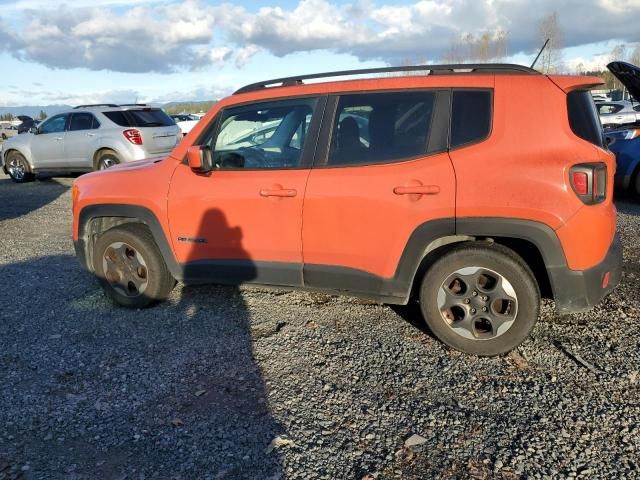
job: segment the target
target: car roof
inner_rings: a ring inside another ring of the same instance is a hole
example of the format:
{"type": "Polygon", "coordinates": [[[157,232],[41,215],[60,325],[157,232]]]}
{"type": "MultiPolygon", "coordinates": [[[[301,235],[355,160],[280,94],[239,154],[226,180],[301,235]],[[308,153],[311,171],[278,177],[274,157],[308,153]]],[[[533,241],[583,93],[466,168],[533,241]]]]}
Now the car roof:
{"type": "MultiPolygon", "coordinates": [[[[326,79],[331,78],[362,75],[371,75],[378,74],[382,76],[392,73],[403,73],[414,72],[418,75],[444,75],[472,75],[501,74],[540,75],[540,72],[528,67],[514,64],[488,63],[484,64],[455,64],[433,65],[420,65],[363,69],[338,71],[300,75],[267,80],[250,84],[243,87],[234,92],[235,95],[263,90],[269,88],[290,87],[304,84],[304,80],[326,79]]],[[[344,80],[328,82],[338,84],[349,82],[344,80]]]]}

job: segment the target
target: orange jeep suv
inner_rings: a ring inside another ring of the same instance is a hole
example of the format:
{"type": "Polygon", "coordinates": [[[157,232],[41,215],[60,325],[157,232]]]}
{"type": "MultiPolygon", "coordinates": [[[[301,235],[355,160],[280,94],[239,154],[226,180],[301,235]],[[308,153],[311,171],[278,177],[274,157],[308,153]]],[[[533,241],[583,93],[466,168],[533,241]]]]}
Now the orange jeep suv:
{"type": "Polygon", "coordinates": [[[185,283],[257,283],[368,297],[390,304],[417,302],[428,326],[446,345],[471,354],[496,355],[514,348],[527,337],[538,317],[541,296],[553,297],[560,313],[575,312],[592,307],[620,281],[622,257],[612,196],[615,162],[604,141],[598,116],[588,89],[603,82],[598,78],[582,76],[546,76],[523,66],[499,64],[439,65],[359,70],[285,78],[248,85],[216,104],[167,158],[136,162],[80,177],[73,185],[74,242],[80,262],[97,276],[107,295],[120,305],[138,308],[167,297],[178,280],[185,283]],[[335,81],[338,76],[379,74],[373,77],[335,81]],[[334,82],[302,82],[327,77],[334,82]]]}

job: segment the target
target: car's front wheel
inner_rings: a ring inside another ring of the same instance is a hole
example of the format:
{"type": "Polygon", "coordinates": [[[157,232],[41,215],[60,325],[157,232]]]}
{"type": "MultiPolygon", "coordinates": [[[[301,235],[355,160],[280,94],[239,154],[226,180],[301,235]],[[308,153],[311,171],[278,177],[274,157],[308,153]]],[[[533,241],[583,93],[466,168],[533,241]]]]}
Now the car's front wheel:
{"type": "Polygon", "coordinates": [[[10,151],[6,157],[6,165],[10,178],[17,183],[25,183],[33,180],[35,177],[25,157],[17,151],[10,151]]]}
{"type": "Polygon", "coordinates": [[[105,170],[114,166],[120,163],[120,159],[114,151],[110,150],[103,150],[97,155],[95,165],[95,170],[105,170]]]}
{"type": "Polygon", "coordinates": [[[498,355],[514,349],[528,336],[538,318],[540,299],[539,287],[531,270],[520,257],[511,250],[497,244],[480,244],[466,243],[455,247],[436,261],[425,274],[420,291],[420,302],[421,310],[427,324],[435,335],[446,344],[462,352],[484,356],[498,355]]]}
{"type": "Polygon", "coordinates": [[[93,259],[93,266],[100,283],[108,297],[120,305],[131,308],[142,308],[166,299],[176,284],[165,263],[160,251],[147,227],[143,225],[130,223],[109,229],[99,237],[95,245],[93,259]]]}

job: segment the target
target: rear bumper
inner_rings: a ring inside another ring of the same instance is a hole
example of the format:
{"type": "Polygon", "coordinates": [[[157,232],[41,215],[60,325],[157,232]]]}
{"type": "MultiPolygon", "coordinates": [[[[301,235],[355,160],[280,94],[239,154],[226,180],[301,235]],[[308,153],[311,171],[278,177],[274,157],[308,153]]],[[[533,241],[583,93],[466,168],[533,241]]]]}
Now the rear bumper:
{"type": "Polygon", "coordinates": [[[563,313],[573,313],[588,310],[597,304],[618,285],[621,279],[622,265],[622,245],[618,234],[616,234],[605,258],[601,263],[589,269],[581,271],[570,270],[567,266],[548,268],[558,312],[563,313]],[[608,272],[609,282],[603,287],[604,279],[608,272]]]}

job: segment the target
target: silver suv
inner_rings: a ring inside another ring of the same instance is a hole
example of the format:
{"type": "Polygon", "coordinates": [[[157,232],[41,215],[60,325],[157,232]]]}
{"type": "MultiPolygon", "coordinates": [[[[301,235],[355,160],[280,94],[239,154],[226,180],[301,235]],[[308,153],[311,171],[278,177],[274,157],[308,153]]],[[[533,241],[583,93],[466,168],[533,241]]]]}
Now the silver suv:
{"type": "Polygon", "coordinates": [[[0,166],[15,181],[20,183],[32,180],[37,172],[83,172],[108,168],[119,163],[130,162],[169,153],[182,138],[182,134],[175,122],[161,109],[139,104],[127,105],[102,104],[79,106],[70,111],[52,116],[28,133],[11,138],[4,142],[0,150],[0,166]]]}

